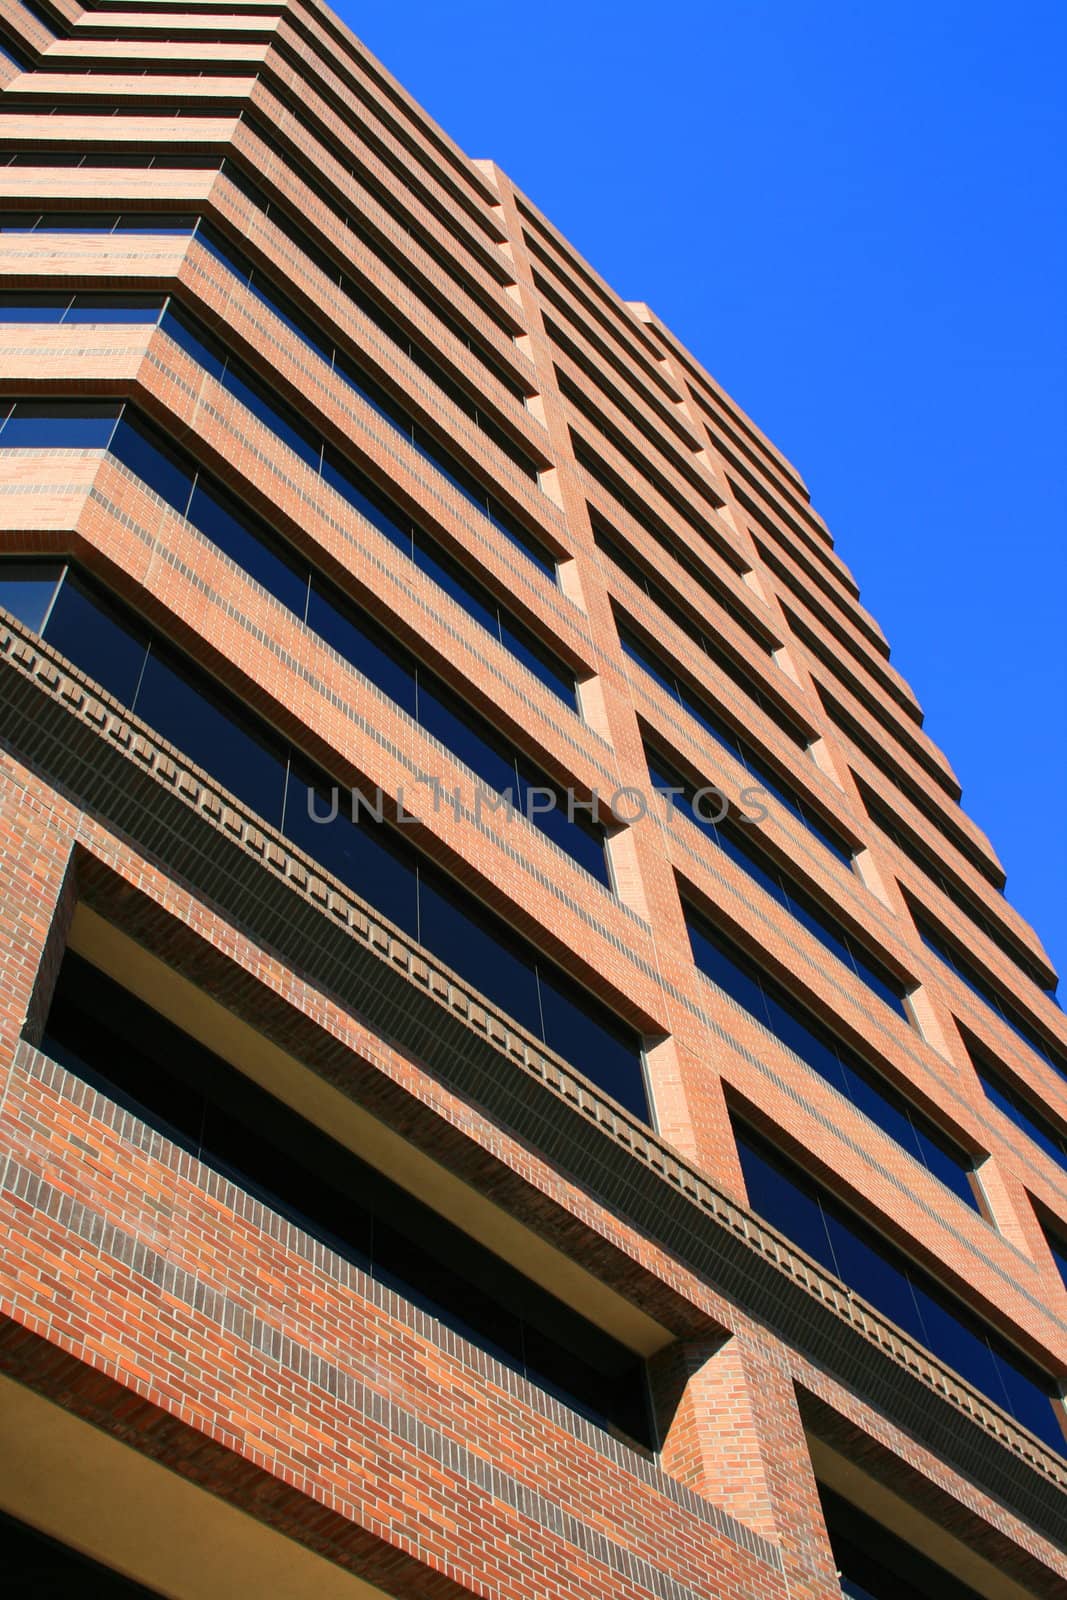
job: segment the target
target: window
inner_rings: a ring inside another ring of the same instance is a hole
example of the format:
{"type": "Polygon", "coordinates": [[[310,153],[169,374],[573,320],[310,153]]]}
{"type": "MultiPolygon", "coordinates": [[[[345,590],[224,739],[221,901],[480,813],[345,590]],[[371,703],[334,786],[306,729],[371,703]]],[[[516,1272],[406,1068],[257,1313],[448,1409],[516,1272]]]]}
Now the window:
{"type": "MultiPolygon", "coordinates": [[[[603,553],[681,627],[701,649],[718,660],[722,653],[709,648],[709,635],[668,594],[623,547],[622,537],[609,527],[592,505],[588,507],[596,545],[603,553]]],[[[715,604],[725,610],[764,654],[772,655],[778,644],[761,629],[753,617],[723,589],[713,588],[708,576],[682,546],[675,548],[660,538],[660,543],[715,604]]],[[[747,692],[752,692],[747,682],[743,686],[747,692]]]]}
{"type": "Polygon", "coordinates": [[[905,1000],[906,986],[866,952],[855,936],[846,932],[826,909],[796,883],[793,877],[759,847],[752,825],[739,822],[726,813],[725,801],[715,805],[710,814],[698,797],[699,787],[673,770],[666,762],[645,748],[653,787],[681,799],[682,812],[753,880],[882,1000],[910,1022],[911,1018],[905,1000]]]}
{"type": "Polygon", "coordinates": [[[943,864],[931,849],[915,836],[895,817],[853,772],[853,777],[868,815],[878,828],[911,861],[944,892],[949,899],[1040,989],[1048,994],[1058,1007],[1059,1002],[1052,990],[1053,986],[1010,941],[1007,934],[961,884],[947,874],[943,864]]]}
{"type": "Polygon", "coordinates": [[[464,610],[528,667],[541,682],[575,710],[579,709],[574,675],[466,571],[338,451],[292,411],[187,313],[170,306],[162,318],[162,330],[232,393],[299,456],[313,466],[357,512],[376,527],[460,604],[464,610]]]}
{"type": "Polygon", "coordinates": [[[772,772],[766,760],[716,712],[712,711],[702,697],[674,672],[672,667],[630,629],[624,620],[617,619],[623,652],[661,685],[719,744],[753,776],[757,786],[770,792],[811,833],[844,864],[851,866],[852,848],[824,822],[808,801],[781,777],[772,772]]]}
{"type": "Polygon", "coordinates": [[[783,608],[792,633],[835,679],[860,702],[866,712],[883,727],[886,731],[953,801],[959,799],[959,790],[943,767],[915,735],[909,718],[900,715],[898,706],[891,710],[840,660],[839,654],[826,645],[806,623],[787,608],[783,608]]]}
{"type": "Polygon", "coordinates": [[[0,323],[134,323],[153,324],[158,321],[163,305],[162,296],[129,294],[118,295],[81,292],[73,295],[25,292],[0,294],[0,323]]]}
{"type": "Polygon", "coordinates": [[[221,161],[217,154],[192,151],[151,153],[139,147],[137,151],[131,150],[117,152],[58,150],[33,149],[0,152],[0,165],[14,166],[107,169],[135,169],[202,170],[217,171],[221,161]]]}
{"type": "Polygon", "coordinates": [[[1011,1082],[998,1063],[979,1045],[964,1034],[963,1041],[986,1096],[1019,1129],[1038,1145],[1063,1171],[1067,1172],[1067,1131],[1060,1128],[1036,1105],[1026,1092],[1011,1082]]]}
{"type": "MultiPolygon", "coordinates": [[[[866,731],[855,718],[836,702],[818,681],[812,680],[830,721],[889,779],[896,789],[910,801],[952,845],[968,858],[987,880],[996,881],[996,870],[969,836],[927,791],[908,774],[887,752],[883,743],[866,731]]],[[[946,798],[944,806],[950,805],[946,798]]]]}
{"type": "MultiPolygon", "coordinates": [[[[368,316],[392,342],[405,352],[510,455],[513,451],[516,464],[531,477],[537,472],[524,452],[480,409],[467,392],[449,379],[440,367],[387,311],[332,257],[314,243],[306,229],[300,226],[277,201],[271,199],[229,158],[223,164],[223,172],[242,194],[368,316]]],[[[425,304],[440,323],[448,329],[516,399],[524,404],[529,392],[516,375],[473,339],[470,334],[427,295],[397,259],[384,257],[372,233],[356,219],[342,213],[322,187],[298,168],[299,177],[357,236],[361,244],[425,304]]]]}
{"type": "Polygon", "coordinates": [[[262,817],[473,986],[644,1121],[649,1121],[640,1036],[420,853],[398,829],[369,820],[365,810],[353,821],[344,801],[334,808],[332,780],[136,615],[67,568],[45,619],[44,638],[262,817]]]}
{"type": "Polygon", "coordinates": [[[169,216],[163,213],[128,213],[119,215],[104,213],[53,212],[40,214],[25,211],[0,213],[0,232],[125,233],[183,236],[193,234],[197,219],[193,216],[169,216]]]}
{"type": "Polygon", "coordinates": [[[120,409],[118,403],[106,402],[73,403],[62,401],[0,400],[0,448],[93,449],[106,448],[113,432],[120,409]]]}
{"type": "MultiPolygon", "coordinates": [[[[556,365],[555,374],[560,394],[596,431],[597,436],[627,462],[626,474],[627,482],[637,478],[706,541],[717,546],[722,537],[701,512],[712,513],[719,509],[723,502],[683,456],[664,463],[686,482],[684,491],[677,490],[660,469],[651,451],[631,442],[625,431],[610,420],[599,403],[586,396],[580,386],[572,382],[565,371],[556,365]]],[[[662,441],[653,433],[650,441],[657,453],[663,451],[662,441]]],[[[599,462],[602,475],[601,482],[611,471],[599,462]]]]}
{"type": "MultiPolygon", "coordinates": [[[[273,126],[253,108],[244,107],[241,115],[261,141],[276,155],[343,225],[372,257],[383,260],[388,269],[403,281],[431,312],[456,333],[492,371],[500,365],[488,350],[439,303],[435,285],[416,276],[392,251],[383,252],[382,242],[358,210],[353,213],[347,198],[343,204],[335,191],[329,187],[324,171],[301,158],[292,147],[282,145],[273,126]]],[[[462,274],[448,251],[441,249],[433,240],[414,231],[409,216],[399,206],[393,216],[402,231],[415,241],[417,249],[431,257],[439,268],[454,279],[464,295],[477,301],[478,312],[488,316],[500,333],[513,342],[517,333],[510,320],[495,303],[472,292],[472,284],[462,274]]],[[[378,196],[387,205],[387,195],[378,196]]]]}
{"type": "Polygon", "coordinates": [[[1067,1077],[1067,1060],[1000,990],[993,980],[985,976],[947,936],[932,926],[912,904],[912,915],[923,943],[970,991],[994,1010],[1007,1027],[1021,1039],[1061,1076],[1067,1077]]]}
{"type": "Polygon", "coordinates": [[[0,604],[26,626],[36,632],[42,632],[64,569],[61,564],[50,564],[44,561],[0,562],[0,604]]]}
{"type": "Polygon", "coordinates": [[[972,1182],[973,1161],[958,1147],[874,1069],[834,1037],[800,1002],[770,979],[755,964],[692,907],[684,907],[694,960],[699,969],[889,1136],[902,1149],[974,1209],[981,1209],[972,1182]]]}
{"type": "Polygon", "coordinates": [[[0,37],[0,58],[18,71],[25,71],[32,70],[29,56],[8,37],[0,37]]]}
{"type": "Polygon", "coordinates": [[[526,1377],[592,1419],[646,1446],[652,1443],[643,1363],[630,1350],[375,1170],[161,1016],[89,962],[69,952],[63,961],[42,1043],[44,1052],[260,1199],[526,1377]]]}
{"type": "Polygon", "coordinates": [[[1054,1381],[859,1217],[748,1127],[735,1123],[735,1134],[749,1198],[753,1209],[990,1399],[1057,1452],[1067,1455],[1063,1426],[1063,1404],[1054,1381]]]}
{"type": "Polygon", "coordinates": [[[819,1492],[828,1534],[841,1585],[841,1593],[848,1600],[981,1600],[980,1596],[945,1569],[821,1483],[819,1492]]]}
{"type": "Polygon", "coordinates": [[[0,1512],[0,1568],[8,1573],[6,1583],[13,1596],[33,1594],[43,1600],[53,1597],[80,1595],[85,1600],[157,1600],[160,1591],[150,1590],[27,1525],[0,1512]]]}
{"type": "Polygon", "coordinates": [[[329,365],[338,377],[398,432],[514,545],[524,556],[555,581],[556,560],[536,536],[508,512],[475,476],[465,467],[392,396],[351,359],[266,279],[264,273],[202,221],[197,228],[197,241],[248,288],[310,350],[329,365]]]}
{"type": "Polygon", "coordinates": [[[565,794],[528,758],[510,746],[489,724],[378,626],[327,579],[309,566],[200,471],[180,469],[165,443],[147,425],[123,417],[110,444],[110,451],[165,497],[198,528],[463,762],[494,792],[512,795],[516,808],[607,888],[610,880],[602,829],[579,811],[569,816],[565,794]],[[541,810],[530,800],[530,790],[546,790],[554,799],[551,809],[541,810]]]}
{"type": "MultiPolygon", "coordinates": [[[[674,543],[669,528],[662,524],[617,475],[600,460],[571,428],[570,438],[577,462],[612,498],[641,527],[666,548],[674,550],[674,543]]],[[[677,505],[673,508],[682,515],[732,569],[740,575],[749,570],[749,565],[716,526],[696,519],[683,507],[677,505]]]]}
{"type": "MultiPolygon", "coordinates": [[[[515,808],[606,888],[611,886],[603,829],[584,812],[568,807],[567,796],[531,759],[512,747],[485,720],[447,689],[441,680],[393,640],[339,590],[197,468],[173,450],[157,432],[127,408],[116,426],[113,406],[105,418],[90,417],[90,421],[113,430],[108,449],[348,661],[456,755],[491,790],[510,798],[515,808]]],[[[27,409],[25,427],[19,422],[27,402],[17,402],[12,420],[0,429],[0,448],[7,442],[10,428],[21,441],[76,424],[82,407],[38,418],[33,407],[27,409]]]]}
{"type": "Polygon", "coordinates": [[[1042,1220],[1042,1226],[1051,1255],[1065,1287],[1067,1289],[1067,1224],[1059,1221],[1042,1220]]]}

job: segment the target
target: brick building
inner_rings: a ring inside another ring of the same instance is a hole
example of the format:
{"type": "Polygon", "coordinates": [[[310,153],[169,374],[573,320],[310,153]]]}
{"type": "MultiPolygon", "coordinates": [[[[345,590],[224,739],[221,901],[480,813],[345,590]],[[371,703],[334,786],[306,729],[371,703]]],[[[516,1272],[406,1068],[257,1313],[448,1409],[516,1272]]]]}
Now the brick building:
{"type": "Polygon", "coordinates": [[[466,158],[317,0],[0,1],[0,785],[2,1041],[0,1536],[13,1593],[212,1595],[827,1600],[833,1595],[1005,1600],[1064,1594],[1067,1033],[1042,945],[1002,896],[1003,874],[795,470],[644,306],[622,303],[495,166],[466,158]]]}

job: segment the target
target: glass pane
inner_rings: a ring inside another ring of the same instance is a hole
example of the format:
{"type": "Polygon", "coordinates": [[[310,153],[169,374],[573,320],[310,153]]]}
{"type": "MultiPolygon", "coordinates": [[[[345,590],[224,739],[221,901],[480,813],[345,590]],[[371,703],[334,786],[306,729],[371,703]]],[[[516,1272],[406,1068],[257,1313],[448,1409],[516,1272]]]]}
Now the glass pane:
{"type": "Polygon", "coordinates": [[[115,431],[110,448],[112,454],[159,496],[181,514],[186,511],[193,480],[193,470],[173,454],[154,429],[135,418],[127,411],[115,431]]]}
{"type": "Polygon", "coordinates": [[[557,566],[555,558],[540,542],[535,535],[513,519],[496,504],[491,501],[487,515],[499,532],[503,533],[506,539],[554,583],[557,578],[557,566]]]}
{"type": "Polygon", "coordinates": [[[984,1071],[979,1074],[985,1094],[1011,1121],[1032,1139],[1063,1169],[1067,1171],[1067,1134],[1060,1135],[1059,1131],[1039,1117],[1038,1112],[1023,1104],[1021,1097],[1005,1083],[984,1071]]]}
{"type": "Polygon", "coordinates": [[[373,1235],[373,1275],[393,1283],[406,1298],[414,1299],[433,1315],[439,1315],[462,1336],[471,1337],[497,1359],[513,1364],[522,1359],[523,1329],[519,1318],[498,1293],[486,1289],[457,1273],[453,1250],[448,1249],[451,1240],[432,1214],[421,1217],[422,1236],[417,1241],[410,1231],[398,1228],[380,1217],[375,1217],[373,1235]]]}
{"type": "Polygon", "coordinates": [[[64,320],[69,323],[111,323],[154,324],[158,318],[162,302],[160,296],[142,295],[125,295],[120,298],[109,295],[94,295],[82,293],[77,295],[64,320]]]}
{"type": "Polygon", "coordinates": [[[173,235],[177,236],[191,234],[197,219],[193,216],[169,216],[161,214],[148,214],[128,213],[117,218],[115,232],[127,233],[173,235]]]}
{"type": "Polygon", "coordinates": [[[972,1163],[961,1153],[958,1159],[913,1118],[915,1137],[920,1149],[920,1157],[928,1169],[969,1205],[977,1210],[981,1210],[977,1196],[968,1176],[972,1163]]]}
{"type": "Polygon", "coordinates": [[[162,318],[161,329],[195,361],[218,380],[222,378],[226,364],[226,354],[222,347],[198,328],[194,329],[191,320],[170,306],[162,318]]]}
{"type": "Polygon", "coordinates": [[[624,630],[620,629],[619,637],[623,652],[653,678],[675,699],[679,698],[676,680],[668,667],[657,659],[641,642],[624,630]]]}
{"type": "Polygon", "coordinates": [[[984,1335],[976,1332],[938,1296],[934,1296],[926,1287],[924,1281],[916,1275],[913,1280],[924,1331],[924,1341],[937,1356],[982,1392],[1003,1406],[1005,1400],[992,1353],[984,1335]]]}
{"type": "Polygon", "coordinates": [[[266,747],[237,704],[200,674],[152,649],[147,662],[135,706],[138,715],[274,828],[281,822],[285,766],[279,749],[266,747]]]}
{"type": "Polygon", "coordinates": [[[111,233],[115,227],[116,217],[114,213],[96,213],[54,212],[41,215],[38,231],[54,233],[111,233]]]}
{"type": "Polygon", "coordinates": [[[287,551],[265,531],[253,530],[228,498],[204,487],[201,479],[194,490],[187,514],[190,521],[225,553],[299,618],[305,620],[310,568],[290,559],[287,551]]]}
{"type": "Polygon", "coordinates": [[[616,1025],[592,997],[587,997],[561,973],[543,961],[537,964],[545,1043],[643,1121],[648,1121],[648,1106],[643,1077],[640,1039],[636,1033],[624,1034],[622,1024],[616,1025]]]}
{"type": "Polygon", "coordinates": [[[302,459],[318,471],[321,457],[321,440],[284,411],[265,395],[259,384],[248,380],[248,376],[231,363],[223,380],[228,390],[302,459]]]}
{"type": "Polygon", "coordinates": [[[342,786],[335,791],[325,778],[298,761],[291,770],[286,794],[284,832],[294,843],[376,909],[380,914],[414,937],[417,931],[417,879],[413,855],[404,851],[402,841],[392,839],[386,824],[365,820],[352,824],[350,792],[342,786]]]}
{"type": "Polygon", "coordinates": [[[762,987],[757,980],[726,953],[704,923],[689,913],[687,923],[695,963],[706,975],[762,1023],[769,1026],[769,1015],[762,987]]]}
{"type": "Polygon", "coordinates": [[[412,716],[416,715],[416,683],[413,665],[398,646],[394,647],[369,622],[365,623],[352,612],[344,612],[324,593],[321,581],[313,577],[309,598],[308,625],[341,655],[398,705],[412,716]]]}
{"type": "Polygon", "coordinates": [[[399,404],[366,375],[354,368],[344,356],[338,354],[332,364],[334,374],[373,409],[392,428],[410,441],[412,434],[411,419],[399,404]]]}
{"type": "MultiPolygon", "coordinates": [[[[510,753],[476,715],[439,685],[425,669],[420,668],[418,674],[419,689],[417,711],[420,724],[475,773],[494,791],[501,792],[510,788],[514,796],[516,785],[515,763],[510,753]]],[[[473,806],[473,785],[467,785],[460,796],[467,806],[473,806]]]]}
{"type": "Polygon", "coordinates": [[[411,526],[398,510],[388,510],[371,494],[369,486],[354,467],[342,458],[334,448],[327,444],[324,450],[321,470],[323,478],[361,515],[409,556],[411,552],[411,526]]]}
{"type": "Polygon", "coordinates": [[[518,804],[521,811],[541,831],[605,887],[610,887],[610,876],[603,832],[578,820],[586,814],[576,810],[574,820],[569,820],[566,793],[520,759],[518,804]],[[551,789],[555,801],[551,810],[539,809],[548,797],[539,793],[531,795],[530,790],[551,789]]]}
{"type": "Polygon", "coordinates": [[[860,1224],[842,1216],[840,1212],[826,1205],[827,1224],[839,1276],[854,1290],[914,1338],[924,1342],[924,1329],[908,1274],[892,1258],[895,1252],[860,1224]]]}
{"type": "Polygon", "coordinates": [[[224,244],[221,237],[201,221],[196,226],[196,241],[228,270],[247,285],[251,278],[252,272],[251,263],[234,247],[224,244]]]}
{"type": "Polygon", "coordinates": [[[40,632],[62,570],[61,565],[44,563],[13,563],[5,562],[0,565],[0,605],[10,612],[32,630],[40,632]]]}
{"type": "Polygon", "coordinates": [[[1006,1408],[1023,1425],[1062,1455],[1067,1455],[1067,1440],[1064,1433],[1065,1414],[1063,1404],[1048,1393],[1044,1376],[1028,1369],[1023,1358],[1001,1346],[993,1351],[998,1373],[1006,1398],[1006,1408]]]}
{"type": "Polygon", "coordinates": [[[1047,1242],[1054,1262],[1065,1287],[1067,1287],[1067,1237],[1054,1232],[1046,1226],[1045,1230],[1047,1242]]]}
{"type": "Polygon", "coordinates": [[[495,636],[499,637],[496,606],[478,593],[476,589],[457,568],[456,564],[443,557],[423,536],[415,534],[413,557],[417,566],[448,594],[472,617],[495,636]]]}
{"type": "Polygon", "coordinates": [[[766,994],[768,1024],[777,1037],[804,1060],[829,1083],[844,1093],[848,1093],[848,1083],[842,1071],[839,1054],[816,1029],[807,1025],[799,1014],[799,1007],[789,1004],[772,989],[768,988],[766,994]]]}
{"type": "Polygon", "coordinates": [[[539,1037],[541,1033],[536,976],[532,963],[510,940],[500,924],[490,914],[474,915],[470,901],[442,874],[426,868],[420,873],[420,942],[527,1030],[539,1037]]]}
{"type": "Polygon", "coordinates": [[[71,301],[70,294],[36,294],[23,292],[19,293],[5,293],[0,296],[0,322],[23,323],[59,323],[71,301]]]}
{"type": "MultiPolygon", "coordinates": [[[[747,847],[728,824],[717,825],[702,818],[690,808],[690,813],[698,824],[749,877],[753,879],[777,902],[793,909],[782,886],[781,875],[767,858],[763,858],[747,847]]],[[[714,796],[709,796],[706,803],[700,802],[705,815],[715,816],[721,808],[714,796]]]]}
{"type": "Polygon", "coordinates": [[[282,322],[303,346],[311,350],[328,363],[333,361],[333,343],[306,321],[294,305],[270,286],[261,269],[253,267],[250,286],[252,292],[268,310],[282,322]]]}
{"type": "Polygon", "coordinates": [[[838,960],[852,971],[856,970],[850,946],[842,932],[830,925],[826,913],[818,912],[804,899],[798,896],[792,886],[787,884],[783,899],[794,918],[811,933],[825,948],[833,953],[838,960]]]}
{"type": "Polygon", "coordinates": [[[90,595],[78,580],[68,575],[61,586],[45,630],[45,638],[123,704],[132,709],[146,654],[147,633],[125,613],[118,612],[104,599],[90,595]]]}
{"type": "Polygon", "coordinates": [[[808,1254],[832,1271],[837,1270],[823,1213],[817,1198],[808,1188],[794,1178],[768,1150],[743,1130],[736,1129],[737,1146],[750,1205],[762,1217],[808,1254]]]}
{"type": "Polygon", "coordinates": [[[914,1125],[907,1109],[892,1092],[887,1084],[884,1092],[865,1074],[849,1061],[842,1064],[847,1094],[854,1105],[865,1113],[912,1157],[921,1161],[923,1152],[915,1134],[914,1125]]]}
{"type": "MultiPolygon", "coordinates": [[[[578,696],[574,674],[557,661],[517,624],[501,612],[500,621],[500,635],[503,645],[520,661],[551,691],[562,699],[576,712],[579,707],[578,696]]],[[[487,624],[491,632],[495,631],[491,624],[487,624]]]]}
{"type": "Polygon", "coordinates": [[[88,449],[107,447],[120,408],[115,403],[71,402],[32,402],[24,400],[17,402],[0,438],[4,448],[88,449]]]}
{"type": "Polygon", "coordinates": [[[901,985],[887,974],[883,974],[876,966],[872,965],[860,951],[851,942],[850,953],[857,974],[865,984],[899,1014],[907,1016],[901,985]]]}

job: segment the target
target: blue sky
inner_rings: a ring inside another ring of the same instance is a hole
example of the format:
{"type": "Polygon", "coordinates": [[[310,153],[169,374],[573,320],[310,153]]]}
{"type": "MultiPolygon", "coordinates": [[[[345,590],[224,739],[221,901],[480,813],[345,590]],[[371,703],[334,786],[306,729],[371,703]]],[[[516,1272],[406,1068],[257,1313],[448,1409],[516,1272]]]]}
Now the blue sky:
{"type": "Polygon", "coordinates": [[[926,727],[956,767],[968,812],[987,830],[1007,870],[1009,898],[1036,927],[1055,963],[1067,971],[1067,671],[1065,667],[1067,360],[1064,83],[1067,79],[1067,6],[1030,0],[1009,8],[983,0],[799,5],[787,0],[682,1],[656,8],[595,0],[547,0],[521,7],[471,0],[450,4],[363,0],[339,7],[353,29],[470,155],[495,158],[623,297],[646,300],[797,465],[926,712],[926,727]]]}

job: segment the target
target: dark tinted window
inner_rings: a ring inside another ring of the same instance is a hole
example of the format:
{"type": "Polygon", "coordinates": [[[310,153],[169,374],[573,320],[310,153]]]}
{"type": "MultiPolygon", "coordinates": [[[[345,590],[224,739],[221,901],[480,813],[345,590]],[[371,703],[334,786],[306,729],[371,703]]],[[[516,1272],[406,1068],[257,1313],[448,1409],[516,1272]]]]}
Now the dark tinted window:
{"type": "Polygon", "coordinates": [[[131,408],[127,407],[110,443],[111,453],[115,456],[156,493],[183,515],[188,505],[195,474],[194,468],[169,448],[155,429],[141,422],[131,408]]]}
{"type": "Polygon", "coordinates": [[[106,446],[114,429],[120,407],[110,402],[54,402],[19,400],[12,406],[0,431],[0,448],[37,448],[52,449],[75,448],[101,448],[106,446]]]}
{"type": "Polygon", "coordinates": [[[21,323],[25,322],[56,323],[61,322],[72,301],[71,295],[27,292],[17,293],[8,292],[0,295],[0,322],[21,323]]]}
{"type": "Polygon", "coordinates": [[[735,1125],[738,1151],[753,1208],[788,1237],[807,1250],[880,1311],[926,1345],[938,1357],[1055,1450],[1067,1456],[1063,1427],[1064,1407],[1052,1378],[1033,1364],[939,1284],[829,1192],[749,1128],[735,1125]],[[824,1245],[814,1222],[813,1205],[820,1212],[825,1236],[824,1245]]]}
{"type": "Polygon", "coordinates": [[[6,1573],[5,1588],[10,1600],[33,1596],[33,1600],[68,1600],[75,1595],[80,1600],[151,1600],[159,1592],[147,1589],[30,1527],[0,1513],[0,1569],[6,1573]]]}
{"type": "Polygon", "coordinates": [[[800,749],[806,749],[810,742],[810,733],[773,698],[762,690],[746,667],[730,655],[719,643],[710,629],[702,627],[675,601],[665,589],[651,578],[614,543],[594,528],[597,544],[621,570],[643,589],[650,599],[685,632],[714,663],[721,673],[727,677],[771,719],[800,749]]]}
{"type": "Polygon", "coordinates": [[[840,1574],[841,1593],[848,1600],[980,1600],[980,1596],[945,1569],[820,1483],[819,1492],[833,1556],[840,1574]]]}
{"type": "Polygon", "coordinates": [[[698,967],[777,1037],[943,1183],[975,1209],[980,1205],[968,1176],[973,1167],[972,1160],[890,1084],[824,1028],[802,1003],[767,976],[751,959],[692,907],[686,907],[686,919],[695,961],[698,967]]]}
{"type": "Polygon", "coordinates": [[[671,770],[659,757],[646,751],[653,787],[668,791],[681,789],[682,793],[673,800],[709,838],[830,951],[884,1001],[910,1021],[904,1001],[904,985],[885,970],[852,935],[845,931],[780,865],[758,847],[753,826],[726,816],[716,822],[722,806],[708,807],[699,801],[694,807],[696,786],[671,770]]]}
{"type": "Polygon", "coordinates": [[[1038,1145],[1062,1170],[1067,1171],[1067,1132],[1048,1117],[1025,1091],[1014,1084],[996,1062],[979,1046],[965,1037],[964,1041],[986,1096],[1024,1133],[1038,1145]]]}
{"type": "Polygon", "coordinates": [[[629,1350],[384,1177],[79,957],[67,953],[58,981],[42,1046],[47,1053],[165,1131],[195,1154],[331,1245],[542,1386],[550,1387],[574,1407],[645,1444],[650,1442],[643,1364],[629,1350]]]}
{"type": "Polygon", "coordinates": [[[281,540],[274,539],[258,520],[252,521],[231,497],[213,487],[200,474],[186,513],[190,521],[240,567],[290,609],[301,620],[306,620],[310,571],[281,540]]]}
{"type": "Polygon", "coordinates": [[[143,296],[129,296],[120,300],[107,296],[82,294],[76,297],[64,320],[69,323],[112,323],[151,324],[159,317],[160,303],[159,297],[143,296]]]}
{"type": "Polygon", "coordinates": [[[722,746],[749,771],[758,786],[768,791],[835,855],[847,865],[851,865],[852,850],[821,818],[811,805],[780,776],[773,772],[766,760],[685,682],[676,675],[670,664],[661,659],[653,649],[629,630],[623,623],[619,625],[620,643],[625,654],[651,676],[722,746]]]}
{"type": "Polygon", "coordinates": [[[1066,1289],[1067,1287],[1067,1232],[1061,1230],[1056,1226],[1046,1223],[1044,1229],[1050,1252],[1066,1289]]]}
{"type": "Polygon", "coordinates": [[[313,768],[276,733],[159,635],[144,628],[131,612],[68,571],[43,633],[80,667],[149,720],[149,712],[161,719],[164,736],[217,776],[240,799],[276,826],[279,775],[291,767],[282,825],[288,836],[507,1012],[515,1003],[538,1037],[588,1075],[605,1074],[605,1086],[642,1119],[648,1120],[640,1037],[414,848],[400,828],[369,820],[365,809],[354,823],[344,789],[313,768]],[[514,955],[519,967],[490,958],[498,946],[514,955]],[[528,1022],[530,984],[537,994],[536,1025],[528,1022]],[[322,796],[309,815],[308,790],[322,796]],[[521,995],[510,978],[521,967],[521,995]],[[447,919],[438,908],[446,903],[451,909],[447,919]]]}
{"type": "MultiPolygon", "coordinates": [[[[166,311],[160,326],[182,349],[220,381],[329,483],[358,513],[375,526],[528,667],[550,689],[578,709],[574,675],[541,644],[428,535],[414,527],[409,516],[391,502],[353,464],[266,391],[261,381],[212,337],[189,314],[171,307],[166,311]]],[[[489,506],[484,494],[480,506],[489,506]]]]}
{"type": "Polygon", "coordinates": [[[0,604],[33,631],[40,631],[53,599],[63,568],[59,565],[49,565],[38,562],[22,564],[5,562],[0,564],[0,604]]]}
{"type": "Polygon", "coordinates": [[[173,652],[152,648],[149,653],[132,710],[227,788],[240,796],[274,828],[281,825],[286,764],[275,749],[263,741],[238,702],[224,692],[209,687],[202,673],[186,671],[173,652]]]}
{"type": "MultiPolygon", "coordinates": [[[[197,238],[221,264],[238,277],[281,320],[300,341],[330,365],[334,373],[406,439],[481,512],[488,517],[505,537],[552,580],[557,576],[555,559],[537,536],[503,507],[471,471],[462,465],[440,440],[412,417],[400,401],[353,361],[349,354],[338,347],[247,260],[209,226],[201,223],[197,230],[197,238]]],[[[171,328],[172,336],[180,339],[179,333],[171,328]]],[[[288,437],[283,424],[282,437],[288,437]]]]}
{"type": "MultiPolygon", "coordinates": [[[[127,411],[118,425],[111,446],[112,453],[161,495],[401,708],[417,720],[494,791],[510,792],[521,813],[607,888],[610,880],[602,830],[581,812],[571,818],[564,794],[528,759],[516,752],[496,731],[327,580],[316,573],[298,552],[170,446],[153,427],[127,411]],[[555,802],[548,808],[526,806],[529,787],[552,793],[555,802]]],[[[473,792],[465,797],[468,807],[474,803],[473,792]]]]}
{"type": "Polygon", "coordinates": [[[133,708],[147,656],[148,633],[126,610],[113,607],[101,592],[86,587],[78,577],[68,571],[47,621],[46,636],[49,643],[85,671],[120,702],[133,708]]]}
{"type": "Polygon", "coordinates": [[[350,792],[332,785],[306,762],[293,759],[286,794],[284,833],[298,846],[413,938],[419,938],[419,890],[418,865],[412,854],[395,845],[387,829],[367,819],[353,825],[350,792]]]}
{"type": "Polygon", "coordinates": [[[924,944],[979,998],[988,1004],[1014,1033],[1040,1055],[1043,1060],[1062,1076],[1067,1077],[1067,1059],[1013,1003],[997,986],[994,981],[983,974],[950,939],[913,911],[914,920],[924,944]]]}

